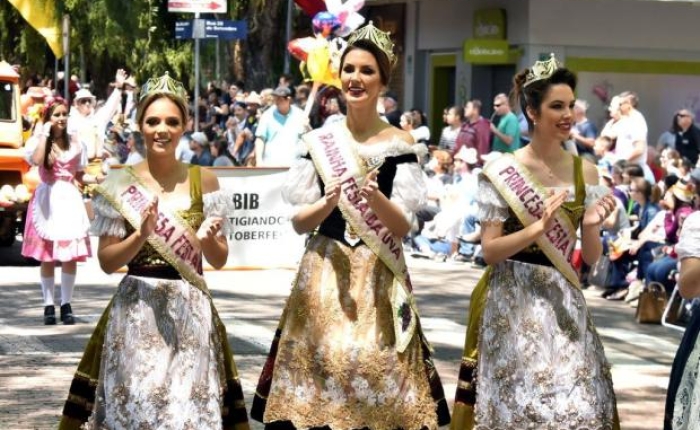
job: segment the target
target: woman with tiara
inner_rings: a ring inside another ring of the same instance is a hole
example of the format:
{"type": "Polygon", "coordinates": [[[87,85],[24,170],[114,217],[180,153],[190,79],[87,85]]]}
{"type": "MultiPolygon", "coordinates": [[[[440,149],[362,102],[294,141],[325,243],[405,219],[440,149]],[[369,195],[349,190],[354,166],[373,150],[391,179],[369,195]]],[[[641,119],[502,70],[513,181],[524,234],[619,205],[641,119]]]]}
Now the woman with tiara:
{"type": "Polygon", "coordinates": [[[466,343],[461,366],[451,429],[619,429],[610,368],[586,305],[572,257],[579,230],[583,260],[591,266],[601,255],[600,226],[615,206],[614,198],[599,183],[595,165],[563,151],[562,144],[569,136],[574,120],[576,77],[571,71],[560,66],[553,57],[539,62],[515,76],[513,95],[526,115],[532,138],[530,145],[487,163],[479,179],[479,216],[481,220],[483,256],[489,266],[472,294],[466,343]]]}
{"type": "Polygon", "coordinates": [[[223,267],[228,255],[227,242],[223,234],[227,229],[227,200],[214,173],[176,161],[175,151],[188,119],[185,88],[167,75],[147,81],[142,90],[138,107],[137,122],[146,146],[146,159],[139,163],[110,173],[103,184],[97,187],[94,202],[96,218],[92,228],[99,237],[98,259],[103,270],[110,274],[126,264],[128,270],[92,335],[71,385],[59,429],[147,428],[158,429],[228,429],[245,430],[249,428],[240,385],[224,326],[217,313],[202,274],[202,256],[215,268],[223,267]]]}
{"type": "Polygon", "coordinates": [[[285,199],[299,208],[291,220],[298,234],[314,232],[304,254],[267,361],[260,377],[251,415],[268,429],[323,428],[346,429],[434,429],[449,422],[449,415],[439,378],[432,362],[430,348],[422,333],[403,254],[401,238],[409,232],[413,214],[424,202],[426,192],[417,156],[426,147],[414,144],[411,135],[382,121],[376,110],[378,97],[386,89],[395,58],[390,37],[370,24],[352,34],[340,61],[340,77],[347,106],[347,120],[308,133],[302,138],[308,154],[290,169],[290,177],[283,191],[285,199]]]}

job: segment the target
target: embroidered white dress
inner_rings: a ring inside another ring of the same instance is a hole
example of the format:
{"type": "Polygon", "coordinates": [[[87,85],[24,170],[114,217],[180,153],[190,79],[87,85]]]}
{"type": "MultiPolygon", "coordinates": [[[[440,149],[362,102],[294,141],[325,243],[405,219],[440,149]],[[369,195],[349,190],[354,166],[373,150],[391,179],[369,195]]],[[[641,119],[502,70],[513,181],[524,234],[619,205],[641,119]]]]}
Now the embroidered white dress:
{"type": "MultiPolygon", "coordinates": [[[[672,426],[673,430],[695,430],[700,428],[700,385],[698,381],[700,374],[700,335],[695,340],[695,344],[684,366],[681,380],[676,393],[673,411],[672,426]]],[[[679,240],[675,248],[679,261],[688,258],[700,258],[700,212],[694,212],[684,222],[679,240]]]]}
{"type": "MultiPolygon", "coordinates": [[[[86,421],[81,429],[155,429],[194,430],[247,429],[247,414],[225,331],[206,288],[202,290],[179,277],[176,270],[147,242],[129,264],[129,272],[120,283],[114,297],[97,326],[75,376],[65,408],[62,430],[75,428],[74,422],[86,421]]],[[[190,168],[190,208],[171,211],[195,232],[207,216],[220,216],[226,221],[231,199],[223,190],[202,195],[198,165],[190,168]]],[[[99,236],[127,237],[134,229],[101,193],[93,199],[96,216],[92,232],[99,236]]]]}
{"type": "MultiPolygon", "coordinates": [[[[582,292],[571,284],[560,272],[551,266],[508,259],[493,266],[489,287],[480,327],[478,346],[478,362],[476,373],[475,429],[486,430],[529,429],[568,429],[605,430],[614,428],[615,402],[609,365],[605,357],[603,347],[594,327],[582,292]]],[[[512,211],[493,185],[484,177],[480,177],[478,198],[479,202],[479,218],[483,221],[504,221],[504,235],[522,228],[512,211]]],[[[608,191],[596,186],[585,186],[585,208],[608,191]]]]}

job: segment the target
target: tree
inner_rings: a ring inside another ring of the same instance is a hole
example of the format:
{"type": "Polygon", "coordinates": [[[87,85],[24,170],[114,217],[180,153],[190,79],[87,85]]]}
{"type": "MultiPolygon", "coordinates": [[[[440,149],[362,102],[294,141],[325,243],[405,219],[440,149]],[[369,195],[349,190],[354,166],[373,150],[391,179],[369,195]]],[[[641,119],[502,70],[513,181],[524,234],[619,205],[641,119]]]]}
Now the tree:
{"type": "MultiPolygon", "coordinates": [[[[193,42],[176,40],[174,35],[175,21],[193,18],[191,14],[176,14],[167,12],[167,2],[160,0],[56,0],[59,11],[69,14],[71,22],[70,59],[71,74],[83,75],[94,84],[94,92],[103,98],[117,68],[126,68],[141,83],[149,77],[160,75],[167,71],[174,77],[183,81],[188,88],[193,88],[193,42]]],[[[285,48],[286,0],[229,0],[228,15],[220,19],[245,19],[248,23],[249,31],[247,40],[223,44],[236,60],[224,63],[224,77],[244,79],[248,87],[258,89],[275,84],[277,76],[282,72],[285,48]]],[[[40,35],[25,22],[9,2],[0,2],[0,57],[12,63],[20,64],[25,78],[31,74],[52,75],[55,60],[40,35]]],[[[216,53],[209,41],[204,41],[203,46],[204,64],[212,64],[216,53]]]]}
{"type": "Polygon", "coordinates": [[[269,86],[275,86],[276,82],[275,78],[281,73],[286,49],[285,43],[271,43],[271,41],[285,41],[286,35],[286,10],[287,0],[243,0],[238,2],[242,17],[248,21],[249,29],[249,34],[243,45],[242,53],[244,61],[246,85],[250,88],[261,88],[269,86]]]}

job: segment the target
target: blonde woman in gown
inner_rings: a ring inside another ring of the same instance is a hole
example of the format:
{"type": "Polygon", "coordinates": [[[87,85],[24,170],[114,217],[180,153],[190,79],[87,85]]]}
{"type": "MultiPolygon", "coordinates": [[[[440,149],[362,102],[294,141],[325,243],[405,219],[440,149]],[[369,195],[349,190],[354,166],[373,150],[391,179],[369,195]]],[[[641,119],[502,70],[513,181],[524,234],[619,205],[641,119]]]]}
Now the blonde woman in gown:
{"type": "Polygon", "coordinates": [[[98,257],[103,270],[110,274],[126,264],[128,270],[92,335],[71,385],[59,429],[116,429],[245,430],[249,429],[242,392],[224,326],[217,313],[202,273],[202,257],[215,268],[222,268],[229,254],[225,235],[228,209],[226,194],[219,190],[218,180],[211,171],[176,161],[175,150],[187,122],[186,94],[181,84],[166,76],[149,80],[142,90],[137,119],[147,150],[146,161],[110,173],[104,183],[97,187],[94,202],[96,217],[93,228],[100,238],[98,257]]]}

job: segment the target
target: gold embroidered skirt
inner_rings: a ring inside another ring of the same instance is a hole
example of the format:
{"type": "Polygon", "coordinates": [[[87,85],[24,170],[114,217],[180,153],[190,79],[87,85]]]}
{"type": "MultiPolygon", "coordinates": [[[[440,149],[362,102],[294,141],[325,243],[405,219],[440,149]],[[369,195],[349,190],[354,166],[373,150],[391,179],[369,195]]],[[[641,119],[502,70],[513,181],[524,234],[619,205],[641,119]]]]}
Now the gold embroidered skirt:
{"type": "Polygon", "coordinates": [[[282,421],[299,428],[330,426],[334,429],[434,429],[450,420],[439,378],[430,358],[430,352],[420,330],[404,353],[398,354],[394,347],[395,341],[389,291],[393,281],[392,273],[369,248],[363,245],[353,248],[321,235],[312,238],[302,259],[298,275],[282,317],[278,333],[261,376],[251,416],[266,423],[282,421]]]}

